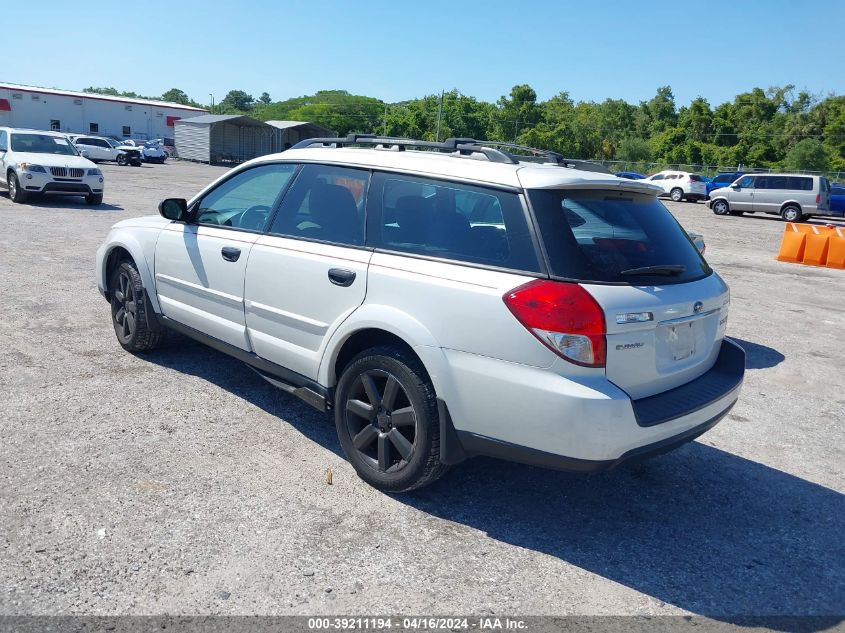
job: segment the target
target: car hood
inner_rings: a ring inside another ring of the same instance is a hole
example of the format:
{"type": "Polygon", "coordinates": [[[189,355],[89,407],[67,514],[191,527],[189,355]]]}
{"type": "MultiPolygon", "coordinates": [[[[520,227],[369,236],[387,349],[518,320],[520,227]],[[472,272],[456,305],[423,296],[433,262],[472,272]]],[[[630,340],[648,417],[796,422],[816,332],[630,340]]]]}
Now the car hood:
{"type": "Polygon", "coordinates": [[[39,153],[17,152],[14,155],[18,164],[23,162],[35,164],[47,167],[55,167],[82,168],[87,169],[96,167],[96,165],[89,160],[81,156],[63,155],[39,153]]]}
{"type": "Polygon", "coordinates": [[[719,194],[728,195],[732,190],[730,186],[726,187],[718,187],[711,190],[710,195],[711,198],[719,194]]]}
{"type": "Polygon", "coordinates": [[[171,223],[171,221],[159,215],[153,215],[149,216],[144,216],[123,220],[115,224],[112,228],[125,228],[129,227],[140,228],[162,228],[171,223]]]}

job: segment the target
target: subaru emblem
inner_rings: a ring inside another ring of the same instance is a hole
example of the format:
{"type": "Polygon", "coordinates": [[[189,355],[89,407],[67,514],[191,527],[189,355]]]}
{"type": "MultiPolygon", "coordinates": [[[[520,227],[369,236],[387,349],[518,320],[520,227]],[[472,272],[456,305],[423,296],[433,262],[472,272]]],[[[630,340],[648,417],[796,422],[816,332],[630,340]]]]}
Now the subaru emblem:
{"type": "Polygon", "coordinates": [[[693,307],[693,309],[694,313],[698,313],[702,311],[703,307],[703,303],[700,301],[696,301],[693,307]]]}

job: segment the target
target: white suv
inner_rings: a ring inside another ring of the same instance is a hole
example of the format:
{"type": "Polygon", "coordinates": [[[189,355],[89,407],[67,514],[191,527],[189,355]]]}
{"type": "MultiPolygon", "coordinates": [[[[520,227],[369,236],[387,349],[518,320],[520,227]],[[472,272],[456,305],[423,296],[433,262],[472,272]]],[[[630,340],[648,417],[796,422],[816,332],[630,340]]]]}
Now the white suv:
{"type": "Polygon", "coordinates": [[[647,177],[643,181],[662,188],[663,192],[659,194],[670,197],[675,203],[684,200],[695,202],[707,199],[706,183],[699,175],[687,172],[665,170],[647,177]]]}
{"type": "Polygon", "coordinates": [[[244,361],[274,385],[333,415],[342,448],[362,479],[385,491],[403,491],[425,485],[468,456],[481,454],[557,468],[595,472],[666,450],[693,439],[716,424],[736,402],[744,375],[744,351],[725,337],[730,292],[647,184],[602,173],[602,168],[534,149],[531,157],[518,156],[516,147],[458,138],[439,143],[351,135],[344,139],[310,139],[281,154],[260,157],[228,172],[189,201],[168,198],[159,205],[160,216],[125,220],[114,227],[96,255],[98,288],[110,303],[116,338],[127,351],[142,352],[158,346],[167,330],[176,330],[244,361]]]}
{"type": "Polygon", "coordinates": [[[93,161],[113,161],[117,162],[120,157],[124,156],[124,152],[118,149],[119,144],[112,139],[101,137],[86,135],[69,134],[68,136],[79,151],[87,155],[88,158],[93,161]]]}
{"type": "Polygon", "coordinates": [[[11,201],[23,204],[32,194],[84,196],[87,204],[98,205],[102,203],[104,188],[103,174],[91,161],[83,157],[64,134],[44,131],[0,127],[0,187],[8,189],[11,201]]]}

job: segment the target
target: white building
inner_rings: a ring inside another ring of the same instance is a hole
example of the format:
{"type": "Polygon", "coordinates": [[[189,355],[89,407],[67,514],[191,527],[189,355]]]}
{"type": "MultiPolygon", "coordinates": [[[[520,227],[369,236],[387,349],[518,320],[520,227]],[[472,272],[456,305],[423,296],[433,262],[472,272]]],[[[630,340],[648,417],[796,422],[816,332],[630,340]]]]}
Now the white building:
{"type": "Polygon", "coordinates": [[[174,103],[34,87],[0,82],[0,126],[8,126],[115,137],[119,139],[132,139],[174,138],[174,124],[176,120],[207,114],[206,110],[174,103]]]}

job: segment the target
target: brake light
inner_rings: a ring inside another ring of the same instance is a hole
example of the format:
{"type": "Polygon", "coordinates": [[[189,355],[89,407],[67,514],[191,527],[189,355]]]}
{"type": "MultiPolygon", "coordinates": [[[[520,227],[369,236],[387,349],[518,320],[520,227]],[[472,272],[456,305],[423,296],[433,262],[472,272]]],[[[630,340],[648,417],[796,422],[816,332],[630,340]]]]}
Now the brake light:
{"type": "Polygon", "coordinates": [[[606,330],[604,312],[593,297],[581,285],[545,280],[535,280],[511,290],[503,296],[503,301],[520,323],[553,352],[570,362],[586,367],[604,367],[606,363],[606,330]]]}
{"type": "Polygon", "coordinates": [[[818,205],[820,203],[821,199],[821,195],[819,194],[817,194],[816,199],[816,204],[818,205]]]}

